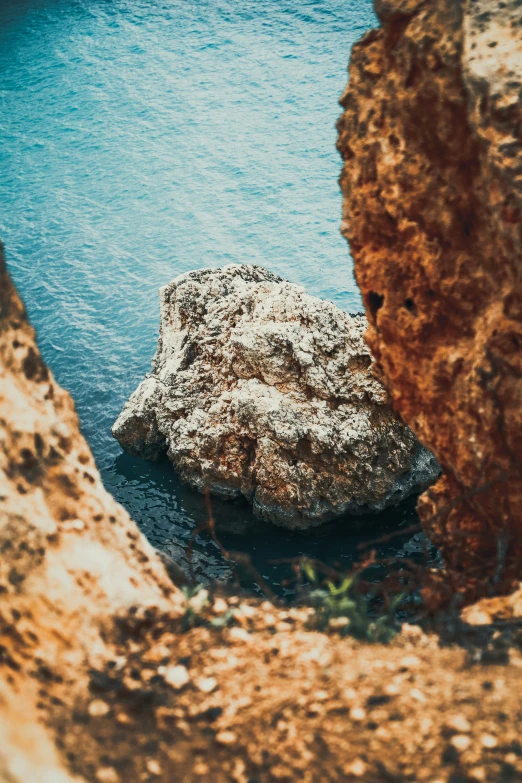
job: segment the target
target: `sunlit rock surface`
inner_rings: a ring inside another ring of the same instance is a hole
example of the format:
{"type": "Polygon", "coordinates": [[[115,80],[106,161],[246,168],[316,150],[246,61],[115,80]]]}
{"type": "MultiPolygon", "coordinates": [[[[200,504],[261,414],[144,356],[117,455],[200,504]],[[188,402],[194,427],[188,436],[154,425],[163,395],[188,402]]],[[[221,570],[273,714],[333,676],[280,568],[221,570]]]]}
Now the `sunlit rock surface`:
{"type": "Polygon", "coordinates": [[[201,490],[207,485],[213,493],[228,497],[243,496],[252,501],[256,515],[291,528],[308,528],[334,516],[380,510],[429,484],[438,474],[438,464],[390,409],[385,390],[372,374],[370,354],[362,339],[367,320],[361,315],[351,316],[258,266],[232,265],[219,269],[207,269],[184,274],[160,290],[161,312],[160,335],[152,372],[131,396],[113,427],[113,434],[130,453],[152,459],[165,450],[183,479],[201,490]]]}
{"type": "Polygon", "coordinates": [[[70,395],[58,386],[41,358],[23,306],[7,274],[0,245],[0,553],[0,780],[17,783],[65,783],[72,780],[58,761],[54,744],[39,723],[51,683],[67,691],[71,701],[88,688],[90,666],[110,655],[108,647],[116,615],[123,617],[134,607],[175,610],[180,594],[167,576],[154,551],[121,506],[104,489],[89,448],[80,433],[78,419],[70,395]]]}
{"type": "Polygon", "coordinates": [[[339,122],[339,148],[343,156],[344,232],[349,241],[370,324],[366,337],[396,409],[443,465],[444,475],[421,499],[419,509],[427,531],[456,570],[464,566],[499,581],[517,572],[522,554],[522,252],[521,240],[522,156],[521,135],[522,43],[519,2],[478,2],[380,0],[375,4],[382,21],[381,29],[370,32],[353,48],[349,84],[341,102],[345,110],[339,122]]]}

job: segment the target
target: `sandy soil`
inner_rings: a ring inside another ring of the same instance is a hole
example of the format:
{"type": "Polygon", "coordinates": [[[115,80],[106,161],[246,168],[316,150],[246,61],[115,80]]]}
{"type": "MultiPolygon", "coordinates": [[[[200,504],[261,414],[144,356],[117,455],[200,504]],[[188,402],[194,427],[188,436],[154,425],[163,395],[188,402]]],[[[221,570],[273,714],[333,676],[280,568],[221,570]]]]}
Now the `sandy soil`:
{"type": "Polygon", "coordinates": [[[456,783],[468,781],[522,781],[522,656],[518,648],[522,633],[516,621],[492,624],[482,630],[458,623],[439,636],[409,625],[388,645],[370,645],[336,633],[307,630],[308,608],[281,609],[254,599],[211,597],[207,606],[195,614],[200,625],[183,633],[184,618],[140,610],[119,619],[113,655],[90,670],[88,688],[78,690],[78,682],[56,681],[52,671],[38,672],[41,718],[53,731],[65,762],[72,772],[99,783],[129,783],[133,781],[201,781],[247,783],[278,781],[421,781],[456,783]],[[217,630],[211,622],[227,615],[232,625],[217,630]]]}

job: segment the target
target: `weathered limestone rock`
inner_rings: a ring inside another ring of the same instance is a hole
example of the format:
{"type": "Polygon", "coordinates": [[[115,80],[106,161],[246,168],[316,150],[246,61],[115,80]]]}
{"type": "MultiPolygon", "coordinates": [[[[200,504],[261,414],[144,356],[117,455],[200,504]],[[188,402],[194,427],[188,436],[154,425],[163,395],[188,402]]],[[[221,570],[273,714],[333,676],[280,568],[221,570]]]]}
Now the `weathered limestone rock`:
{"type": "Polygon", "coordinates": [[[129,398],[112,431],[125,450],[150,459],[165,450],[185,482],[227,497],[244,496],[252,501],[256,515],[291,528],[308,528],[336,515],[380,510],[432,482],[438,474],[438,464],[390,409],[386,393],[371,371],[372,358],[361,337],[366,325],[365,317],[347,315],[332,304],[306,294],[303,289],[255,266],[232,265],[216,270],[208,269],[184,274],[160,290],[161,312],[160,335],[152,372],[129,398]]]}
{"type": "Polygon", "coordinates": [[[444,466],[443,477],[420,500],[419,509],[424,525],[453,568],[477,572],[487,566],[495,581],[508,580],[522,559],[522,252],[521,240],[522,170],[521,119],[522,59],[521,10],[516,0],[494,3],[487,0],[375,0],[382,25],[353,47],[349,85],[341,100],[345,110],[339,122],[339,149],[345,161],[341,181],[344,198],[343,232],[349,241],[370,324],[366,337],[397,411],[444,466]]]}

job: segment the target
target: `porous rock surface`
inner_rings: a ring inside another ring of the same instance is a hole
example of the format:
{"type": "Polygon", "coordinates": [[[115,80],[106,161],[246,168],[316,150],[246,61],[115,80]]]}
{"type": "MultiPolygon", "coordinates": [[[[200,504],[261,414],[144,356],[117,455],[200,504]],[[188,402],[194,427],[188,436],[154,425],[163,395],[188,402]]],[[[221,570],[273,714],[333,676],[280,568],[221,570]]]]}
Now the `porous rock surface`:
{"type": "Polygon", "coordinates": [[[226,497],[244,496],[252,501],[256,515],[291,528],[308,528],[336,515],[380,510],[425,486],[438,475],[438,464],[390,409],[385,390],[372,374],[370,354],[361,337],[367,322],[362,315],[351,316],[258,266],[230,265],[220,269],[206,269],[182,275],[160,290],[161,316],[159,341],[152,372],[132,395],[114,425],[113,434],[128,452],[152,459],[165,450],[184,481],[226,497]]]}
{"type": "MultiPolygon", "coordinates": [[[[22,304],[6,270],[0,244],[0,779],[8,783],[67,783],[77,779],[63,767],[49,733],[41,724],[49,704],[48,690],[53,684],[74,699],[89,688],[89,668],[106,655],[115,617],[137,606],[174,610],[181,594],[173,585],[153,549],[122,508],[105,490],[89,449],[79,430],[78,419],[70,395],[60,388],[42,360],[22,304]]],[[[57,693],[56,706],[63,703],[57,693]]]]}
{"type": "Polygon", "coordinates": [[[522,62],[521,7],[517,0],[495,3],[484,0],[377,0],[375,4],[382,28],[369,32],[352,50],[348,86],[340,101],[345,111],[339,121],[338,147],[345,161],[340,183],[344,194],[343,232],[349,241],[369,321],[366,338],[396,408],[426,446],[434,452],[444,469],[440,481],[420,498],[419,509],[425,528],[454,569],[508,583],[522,560],[522,253],[521,237],[522,193],[522,62]]]}

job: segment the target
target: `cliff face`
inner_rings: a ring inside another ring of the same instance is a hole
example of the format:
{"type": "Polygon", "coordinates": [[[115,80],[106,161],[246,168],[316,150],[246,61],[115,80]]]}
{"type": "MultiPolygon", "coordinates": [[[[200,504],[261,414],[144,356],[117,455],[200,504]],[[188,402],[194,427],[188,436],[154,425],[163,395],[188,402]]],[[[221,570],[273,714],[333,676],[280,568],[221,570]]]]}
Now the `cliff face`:
{"type": "Polygon", "coordinates": [[[65,692],[71,701],[88,692],[90,667],[111,654],[107,643],[114,634],[114,617],[126,614],[132,605],[174,610],[180,594],[168,578],[154,551],[119,504],[105,491],[89,449],[79,431],[78,421],[70,395],[58,386],[40,356],[22,304],[8,276],[0,246],[0,699],[0,780],[51,783],[72,780],[58,760],[55,747],[40,724],[47,717],[52,689],[55,709],[63,703],[65,692]]]}
{"type": "Polygon", "coordinates": [[[509,579],[510,565],[520,563],[522,552],[522,257],[521,235],[522,175],[521,117],[522,61],[521,10],[516,0],[499,3],[446,0],[375,0],[382,27],[369,33],[353,48],[348,88],[340,101],[345,111],[339,121],[338,147],[344,160],[341,184],[344,196],[343,232],[349,241],[370,324],[366,337],[397,410],[444,467],[442,479],[419,499],[419,512],[426,529],[453,569],[479,570],[489,565],[489,577],[509,579]]]}

